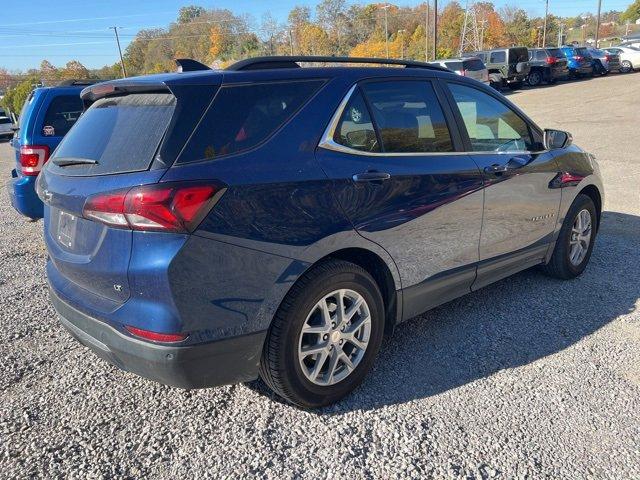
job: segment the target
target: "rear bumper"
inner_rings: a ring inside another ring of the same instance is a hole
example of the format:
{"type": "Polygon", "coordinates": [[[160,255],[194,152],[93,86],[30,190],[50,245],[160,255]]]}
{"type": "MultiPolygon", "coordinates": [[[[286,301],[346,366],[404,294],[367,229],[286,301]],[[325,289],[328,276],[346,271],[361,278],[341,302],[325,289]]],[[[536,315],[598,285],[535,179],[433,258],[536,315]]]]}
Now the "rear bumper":
{"type": "Polygon", "coordinates": [[[13,181],[9,193],[12,206],[21,214],[27,217],[35,219],[42,218],[43,214],[44,205],[37,195],[35,190],[36,176],[19,176],[15,169],[12,172],[13,181]]]}
{"type": "Polygon", "coordinates": [[[103,359],[122,369],[166,385],[189,389],[210,387],[253,380],[257,378],[260,358],[266,332],[260,332],[207,343],[187,346],[174,346],[149,343],[127,335],[106,323],[91,317],[76,309],[64,301],[50,287],[50,297],[61,323],[77,340],[103,359]]]}

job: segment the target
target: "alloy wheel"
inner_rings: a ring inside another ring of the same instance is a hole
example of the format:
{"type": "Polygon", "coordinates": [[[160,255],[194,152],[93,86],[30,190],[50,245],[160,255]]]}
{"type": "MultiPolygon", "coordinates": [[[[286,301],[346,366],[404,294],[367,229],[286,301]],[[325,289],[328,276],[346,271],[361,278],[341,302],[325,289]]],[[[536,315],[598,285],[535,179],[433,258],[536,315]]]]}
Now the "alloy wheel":
{"type": "Polygon", "coordinates": [[[591,213],[586,209],[582,209],[577,215],[574,221],[571,232],[570,240],[569,261],[575,266],[579,266],[586,256],[589,249],[592,232],[591,213]]]}
{"type": "Polygon", "coordinates": [[[622,62],[621,67],[621,71],[624,73],[630,72],[632,70],[632,66],[630,62],[627,60],[626,60],[622,62]]]}
{"type": "Polygon", "coordinates": [[[343,380],[353,372],[364,357],[371,336],[371,313],[366,301],[359,293],[348,289],[340,289],[330,293],[317,302],[307,316],[300,333],[298,344],[298,360],[304,376],[314,384],[324,386],[335,384],[343,380]]]}

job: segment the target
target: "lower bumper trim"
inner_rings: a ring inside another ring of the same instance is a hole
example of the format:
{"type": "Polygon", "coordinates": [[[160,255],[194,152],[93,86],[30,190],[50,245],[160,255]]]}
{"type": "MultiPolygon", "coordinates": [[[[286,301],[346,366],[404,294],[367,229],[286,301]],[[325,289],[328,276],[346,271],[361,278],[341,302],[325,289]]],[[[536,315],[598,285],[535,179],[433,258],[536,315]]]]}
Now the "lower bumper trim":
{"type": "Polygon", "coordinates": [[[254,380],[258,377],[259,364],[266,331],[226,339],[208,343],[189,346],[174,346],[155,344],[130,337],[104,322],[86,315],[65,302],[50,287],[50,297],[62,325],[69,331],[71,335],[101,358],[122,369],[163,384],[187,389],[204,388],[254,380]]]}

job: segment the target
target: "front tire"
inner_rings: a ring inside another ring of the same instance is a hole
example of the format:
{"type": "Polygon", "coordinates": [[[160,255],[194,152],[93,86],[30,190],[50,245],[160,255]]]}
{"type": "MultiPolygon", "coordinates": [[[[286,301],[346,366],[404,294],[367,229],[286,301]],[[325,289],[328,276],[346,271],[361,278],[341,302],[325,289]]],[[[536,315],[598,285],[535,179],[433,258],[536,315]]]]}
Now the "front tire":
{"type": "Polygon", "coordinates": [[[597,214],[593,200],[587,195],[579,194],[569,209],[562,226],[550,261],[542,267],[544,272],[553,277],[567,280],[575,278],[583,273],[589,261],[595,240],[597,227],[597,214]]]}
{"type": "Polygon", "coordinates": [[[314,408],[334,403],[355,389],[362,381],[372,366],[382,341],[384,328],[384,305],[380,291],[375,281],[367,271],[355,264],[340,260],[330,260],[311,269],[294,285],[281,304],[267,335],[260,365],[260,376],[269,387],[286,400],[301,407],[314,408]]]}
{"type": "Polygon", "coordinates": [[[621,63],[621,65],[620,72],[624,73],[628,73],[632,71],[633,67],[630,61],[626,60],[621,63]]]}

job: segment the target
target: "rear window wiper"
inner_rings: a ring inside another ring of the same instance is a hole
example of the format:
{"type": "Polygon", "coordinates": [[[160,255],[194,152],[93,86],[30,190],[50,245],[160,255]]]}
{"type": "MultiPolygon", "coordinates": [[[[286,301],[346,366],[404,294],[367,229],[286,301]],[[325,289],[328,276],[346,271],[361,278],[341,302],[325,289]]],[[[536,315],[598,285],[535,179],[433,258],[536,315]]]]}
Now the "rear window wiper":
{"type": "Polygon", "coordinates": [[[52,160],[54,164],[61,167],[75,165],[85,165],[83,164],[92,165],[97,165],[98,161],[93,159],[73,158],[60,158],[52,160]]]}

